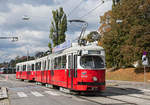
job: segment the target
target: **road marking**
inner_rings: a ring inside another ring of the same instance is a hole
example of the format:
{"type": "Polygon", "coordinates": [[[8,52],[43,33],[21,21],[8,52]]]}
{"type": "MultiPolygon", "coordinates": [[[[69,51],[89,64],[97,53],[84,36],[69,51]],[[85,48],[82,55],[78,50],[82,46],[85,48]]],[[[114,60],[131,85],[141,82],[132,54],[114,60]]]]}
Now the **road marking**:
{"type": "Polygon", "coordinates": [[[150,96],[145,95],[141,94],[131,94],[128,96],[135,96],[133,97],[143,98],[150,99],[150,96]]]}
{"type": "Polygon", "coordinates": [[[150,90],[148,89],[141,89],[142,92],[150,92],[150,90]]]}
{"type": "Polygon", "coordinates": [[[55,92],[49,91],[45,91],[45,93],[56,96],[57,96],[61,95],[55,92]]]}
{"type": "Polygon", "coordinates": [[[18,96],[21,97],[27,97],[27,95],[23,92],[17,92],[18,96]]]}
{"type": "Polygon", "coordinates": [[[30,92],[35,96],[40,97],[41,96],[45,96],[43,95],[38,92],[34,91],[35,92],[30,92]]]}

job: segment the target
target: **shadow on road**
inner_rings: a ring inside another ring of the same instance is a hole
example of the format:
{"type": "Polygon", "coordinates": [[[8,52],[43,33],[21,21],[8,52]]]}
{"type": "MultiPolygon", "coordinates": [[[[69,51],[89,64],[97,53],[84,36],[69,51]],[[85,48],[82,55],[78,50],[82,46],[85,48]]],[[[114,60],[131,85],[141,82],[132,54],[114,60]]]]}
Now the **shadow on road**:
{"type": "Polygon", "coordinates": [[[80,94],[80,95],[88,97],[89,95],[89,97],[94,96],[92,97],[106,96],[104,97],[111,96],[123,95],[138,94],[143,94],[144,92],[138,89],[129,88],[125,88],[113,87],[107,87],[105,91],[101,92],[89,92],[80,94]]]}

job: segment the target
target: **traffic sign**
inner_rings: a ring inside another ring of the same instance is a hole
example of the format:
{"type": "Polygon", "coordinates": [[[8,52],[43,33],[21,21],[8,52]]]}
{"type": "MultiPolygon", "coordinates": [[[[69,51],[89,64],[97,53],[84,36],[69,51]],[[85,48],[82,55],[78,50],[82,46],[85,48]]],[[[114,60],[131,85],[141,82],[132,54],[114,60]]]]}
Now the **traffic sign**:
{"type": "Polygon", "coordinates": [[[142,65],[147,66],[149,65],[148,58],[147,58],[145,53],[142,57],[142,65]]]}

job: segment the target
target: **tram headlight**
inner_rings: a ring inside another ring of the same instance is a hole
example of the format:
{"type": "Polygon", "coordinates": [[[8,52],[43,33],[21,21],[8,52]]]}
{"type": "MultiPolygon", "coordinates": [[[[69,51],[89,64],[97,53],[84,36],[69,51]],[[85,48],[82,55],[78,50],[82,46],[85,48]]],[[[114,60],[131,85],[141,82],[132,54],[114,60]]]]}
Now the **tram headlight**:
{"type": "Polygon", "coordinates": [[[93,81],[96,82],[98,80],[97,77],[93,77],[93,81]]]}

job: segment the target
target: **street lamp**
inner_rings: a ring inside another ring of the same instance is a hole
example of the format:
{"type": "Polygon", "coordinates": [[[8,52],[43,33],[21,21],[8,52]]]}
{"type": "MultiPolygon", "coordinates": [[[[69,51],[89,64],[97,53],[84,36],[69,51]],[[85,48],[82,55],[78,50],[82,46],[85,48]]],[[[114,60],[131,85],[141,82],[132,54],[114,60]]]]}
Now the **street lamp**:
{"type": "MultiPolygon", "coordinates": [[[[24,15],[22,19],[22,20],[27,21],[31,18],[26,15],[24,15]]],[[[27,62],[29,59],[29,51],[27,47],[27,62]]]]}
{"type": "Polygon", "coordinates": [[[12,41],[13,42],[18,41],[18,37],[0,37],[0,39],[11,39],[12,41]]]}
{"type": "Polygon", "coordinates": [[[29,20],[31,18],[29,17],[25,15],[24,15],[22,19],[23,20],[29,20]]]}

